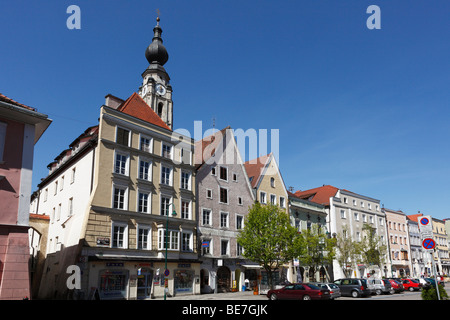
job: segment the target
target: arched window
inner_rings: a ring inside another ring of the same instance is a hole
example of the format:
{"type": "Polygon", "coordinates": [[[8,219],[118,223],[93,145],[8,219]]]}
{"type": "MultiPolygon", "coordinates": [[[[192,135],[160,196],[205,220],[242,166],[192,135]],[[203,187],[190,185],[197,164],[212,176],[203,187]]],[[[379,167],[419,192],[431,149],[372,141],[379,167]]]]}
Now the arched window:
{"type": "Polygon", "coordinates": [[[161,101],[159,104],[158,102],[157,113],[159,117],[162,117],[163,109],[163,104],[161,101]]]}

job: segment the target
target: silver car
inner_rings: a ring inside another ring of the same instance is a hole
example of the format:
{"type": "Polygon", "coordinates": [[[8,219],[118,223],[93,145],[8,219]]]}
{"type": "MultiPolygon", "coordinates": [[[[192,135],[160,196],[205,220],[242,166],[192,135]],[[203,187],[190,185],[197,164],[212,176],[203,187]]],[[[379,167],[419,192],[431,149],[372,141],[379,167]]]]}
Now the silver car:
{"type": "Polygon", "coordinates": [[[336,284],[332,283],[313,282],[308,282],[310,283],[324,289],[328,289],[330,292],[330,299],[333,299],[341,297],[341,293],[340,289],[336,284]]]}

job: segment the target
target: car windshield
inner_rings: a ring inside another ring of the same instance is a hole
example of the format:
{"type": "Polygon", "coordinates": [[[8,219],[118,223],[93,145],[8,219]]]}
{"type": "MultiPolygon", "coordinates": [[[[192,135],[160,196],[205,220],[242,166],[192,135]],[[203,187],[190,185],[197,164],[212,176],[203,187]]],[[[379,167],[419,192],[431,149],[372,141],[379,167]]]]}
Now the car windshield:
{"type": "Polygon", "coordinates": [[[419,281],[414,279],[411,279],[411,281],[415,283],[419,283],[419,281]]]}
{"type": "Polygon", "coordinates": [[[339,287],[335,284],[331,283],[327,285],[332,289],[336,289],[339,287]]]}

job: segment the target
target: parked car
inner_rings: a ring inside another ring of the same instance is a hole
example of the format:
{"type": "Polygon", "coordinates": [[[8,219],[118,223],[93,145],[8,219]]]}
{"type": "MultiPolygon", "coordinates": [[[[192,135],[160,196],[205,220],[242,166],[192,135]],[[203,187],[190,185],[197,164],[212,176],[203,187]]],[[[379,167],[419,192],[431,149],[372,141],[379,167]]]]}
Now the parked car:
{"type": "Polygon", "coordinates": [[[368,279],[367,281],[370,288],[371,286],[373,293],[379,295],[383,293],[385,294],[389,294],[392,293],[392,286],[389,281],[385,280],[377,279],[368,279]]]}
{"type": "Polygon", "coordinates": [[[299,300],[297,299],[306,300],[330,300],[330,291],[308,283],[295,283],[287,285],[280,289],[268,290],[267,297],[272,300],[284,299],[289,300],[299,300]]]}
{"type": "Polygon", "coordinates": [[[420,282],[414,279],[406,278],[408,279],[402,279],[402,283],[404,287],[405,290],[413,291],[417,291],[420,290],[420,282]]]}
{"type": "Polygon", "coordinates": [[[424,278],[420,278],[415,280],[418,280],[422,288],[423,288],[427,287],[431,285],[431,283],[424,278]]]}
{"type": "MultiPolygon", "coordinates": [[[[431,285],[435,286],[435,282],[436,283],[434,278],[426,278],[424,279],[428,281],[432,284],[431,285]]],[[[443,285],[441,286],[445,287],[445,284],[443,280],[438,280],[438,285],[443,285]]]]}
{"type": "Polygon", "coordinates": [[[404,291],[404,287],[403,284],[395,280],[391,279],[386,279],[390,282],[393,289],[395,293],[400,293],[404,291]]]}
{"type": "Polygon", "coordinates": [[[350,296],[356,298],[362,296],[370,296],[372,291],[368,288],[366,279],[358,278],[343,278],[335,281],[333,282],[340,288],[341,292],[341,296],[350,296]]]}
{"type": "Polygon", "coordinates": [[[328,289],[330,292],[330,299],[333,299],[341,297],[341,293],[340,289],[336,284],[332,283],[311,282],[310,282],[310,284],[311,284],[315,285],[324,289],[328,289]]]}

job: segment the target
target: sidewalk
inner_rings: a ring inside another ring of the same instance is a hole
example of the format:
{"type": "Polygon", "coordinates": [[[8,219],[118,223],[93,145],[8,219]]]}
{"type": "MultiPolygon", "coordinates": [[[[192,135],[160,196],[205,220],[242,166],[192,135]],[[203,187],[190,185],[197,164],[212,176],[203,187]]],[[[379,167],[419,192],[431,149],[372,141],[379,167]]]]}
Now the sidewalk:
{"type": "MultiPolygon", "coordinates": [[[[216,293],[205,294],[191,295],[193,294],[187,295],[178,295],[174,297],[167,297],[167,301],[174,300],[232,300],[230,301],[237,300],[267,300],[266,295],[254,295],[252,291],[245,291],[243,292],[238,292],[216,293]]],[[[163,300],[163,297],[159,297],[154,300],[163,300]]]]}

